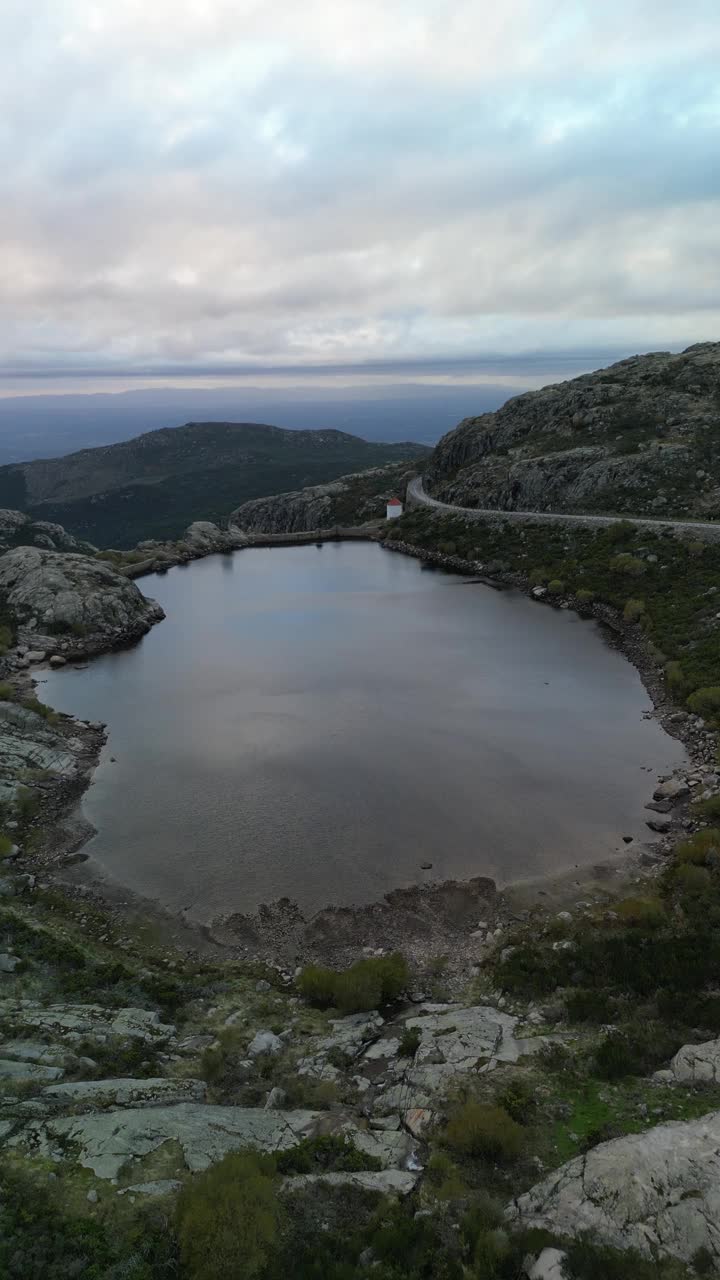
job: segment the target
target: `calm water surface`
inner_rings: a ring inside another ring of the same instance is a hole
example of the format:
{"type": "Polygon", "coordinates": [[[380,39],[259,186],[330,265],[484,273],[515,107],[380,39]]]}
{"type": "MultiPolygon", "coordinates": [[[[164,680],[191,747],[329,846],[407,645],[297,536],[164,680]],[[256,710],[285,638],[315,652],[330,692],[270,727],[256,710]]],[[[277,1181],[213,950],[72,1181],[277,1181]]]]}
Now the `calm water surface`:
{"type": "Polygon", "coordinates": [[[487,874],[504,882],[598,859],[620,849],[623,834],[643,838],[653,773],[681,762],[683,749],[642,713],[651,704],[633,667],[606,645],[596,624],[534,604],[521,594],[472,585],[370,543],[248,550],[231,557],[213,557],[140,582],[144,592],[160,601],[168,616],[135,649],[97,659],[86,669],[50,673],[41,697],[59,709],[109,723],[110,738],[83,807],[98,833],[85,849],[104,876],[202,920],[288,895],[307,908],[373,901],[389,889],[422,880],[487,874]]]}

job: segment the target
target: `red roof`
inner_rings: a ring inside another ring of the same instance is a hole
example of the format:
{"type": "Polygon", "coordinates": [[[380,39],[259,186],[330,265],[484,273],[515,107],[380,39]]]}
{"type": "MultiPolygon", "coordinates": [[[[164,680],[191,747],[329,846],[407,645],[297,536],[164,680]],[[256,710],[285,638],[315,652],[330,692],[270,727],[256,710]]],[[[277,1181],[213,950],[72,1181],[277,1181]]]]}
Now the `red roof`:
{"type": "Polygon", "coordinates": [[[397,498],[393,498],[388,501],[387,506],[402,506],[402,504],[397,498]]]}

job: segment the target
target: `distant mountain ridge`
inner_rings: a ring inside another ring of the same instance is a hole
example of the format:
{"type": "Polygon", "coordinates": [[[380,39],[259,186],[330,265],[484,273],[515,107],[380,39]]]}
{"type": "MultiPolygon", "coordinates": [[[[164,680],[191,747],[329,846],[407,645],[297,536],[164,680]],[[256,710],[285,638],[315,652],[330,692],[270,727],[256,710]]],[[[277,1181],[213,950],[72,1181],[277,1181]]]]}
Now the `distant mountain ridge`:
{"type": "Polygon", "coordinates": [[[233,508],[250,499],[332,480],[345,473],[427,456],[429,448],[410,442],[388,444],[369,442],[338,430],[289,430],[262,423],[203,422],[156,430],[117,444],[79,451],[61,458],[42,459],[0,467],[0,506],[21,510],[36,518],[61,524],[74,535],[100,546],[131,546],[141,539],[177,537],[195,519],[225,520],[233,508]]]}

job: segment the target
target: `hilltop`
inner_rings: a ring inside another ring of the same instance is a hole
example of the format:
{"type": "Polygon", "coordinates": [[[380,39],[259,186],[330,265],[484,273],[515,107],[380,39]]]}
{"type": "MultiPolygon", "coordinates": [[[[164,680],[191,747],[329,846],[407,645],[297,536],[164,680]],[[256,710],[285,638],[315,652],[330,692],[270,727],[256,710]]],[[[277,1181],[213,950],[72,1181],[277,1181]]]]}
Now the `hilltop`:
{"type": "Polygon", "coordinates": [[[394,444],[372,443],[338,430],[296,431],[258,423],[204,422],[153,431],[119,444],[84,450],[62,457],[9,465],[0,468],[0,506],[23,511],[34,519],[62,525],[74,536],[103,547],[130,547],[143,538],[176,538],[195,519],[223,520],[237,504],[269,494],[330,481],[349,472],[426,456],[428,447],[408,442],[394,444]]]}
{"type": "Polygon", "coordinates": [[[512,398],[500,410],[465,419],[438,442],[425,475],[425,488],[434,496],[454,505],[524,510],[689,516],[704,520],[720,517],[720,343],[702,343],[677,354],[663,352],[632,356],[604,369],[512,398]]]}

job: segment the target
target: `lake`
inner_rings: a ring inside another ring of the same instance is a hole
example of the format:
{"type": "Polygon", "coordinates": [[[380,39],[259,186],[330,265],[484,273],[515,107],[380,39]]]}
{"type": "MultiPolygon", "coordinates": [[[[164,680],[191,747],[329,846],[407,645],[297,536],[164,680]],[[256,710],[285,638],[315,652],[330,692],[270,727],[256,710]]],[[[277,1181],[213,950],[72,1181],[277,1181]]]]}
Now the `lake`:
{"type": "Polygon", "coordinates": [[[39,695],[57,709],[109,725],[109,740],[82,807],[98,832],[85,848],[94,870],[129,889],[202,921],[289,895],[307,912],[330,903],[346,905],[377,900],[389,889],[427,880],[488,875],[503,883],[605,858],[622,849],[622,837],[647,838],[645,809],[657,774],[684,761],[683,748],[643,713],[652,705],[635,669],[606,643],[597,624],[532,602],[521,593],[474,584],[368,542],[253,549],[206,559],[140,581],[144,593],[160,601],[168,617],[133,649],[95,659],[87,668],[49,672],[39,695]]]}

